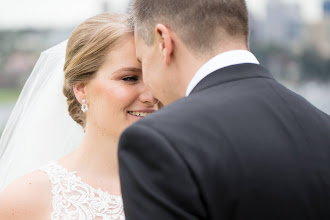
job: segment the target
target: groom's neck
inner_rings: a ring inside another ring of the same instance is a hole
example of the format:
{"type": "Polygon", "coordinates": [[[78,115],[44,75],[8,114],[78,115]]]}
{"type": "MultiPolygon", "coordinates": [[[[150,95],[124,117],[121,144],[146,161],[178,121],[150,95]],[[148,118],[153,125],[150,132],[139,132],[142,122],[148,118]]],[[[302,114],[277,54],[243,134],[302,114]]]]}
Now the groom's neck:
{"type": "Polygon", "coordinates": [[[235,50],[249,50],[245,42],[243,41],[237,41],[229,40],[227,41],[223,41],[217,45],[215,45],[213,49],[208,51],[202,52],[197,52],[190,50],[185,47],[182,48],[181,51],[178,51],[178,57],[180,65],[177,66],[183,76],[184,85],[181,87],[185,89],[180,92],[182,97],[184,97],[188,85],[198,70],[211,59],[216,56],[223,53],[235,50]]]}

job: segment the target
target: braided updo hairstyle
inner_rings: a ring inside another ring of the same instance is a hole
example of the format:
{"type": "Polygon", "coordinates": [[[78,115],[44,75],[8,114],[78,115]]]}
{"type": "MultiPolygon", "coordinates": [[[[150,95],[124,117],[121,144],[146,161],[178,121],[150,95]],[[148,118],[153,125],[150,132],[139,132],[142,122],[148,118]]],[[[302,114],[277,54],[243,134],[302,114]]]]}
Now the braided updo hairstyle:
{"type": "Polygon", "coordinates": [[[104,13],[88,19],[77,27],[72,33],[68,41],[66,52],[65,63],[64,67],[65,79],[63,88],[63,92],[67,99],[68,109],[70,115],[73,119],[84,128],[86,124],[86,118],[81,109],[81,105],[76,98],[74,93],[73,86],[78,83],[88,83],[95,75],[104,62],[107,56],[115,46],[125,39],[125,37],[133,35],[133,29],[129,22],[129,16],[124,14],[104,13]]]}

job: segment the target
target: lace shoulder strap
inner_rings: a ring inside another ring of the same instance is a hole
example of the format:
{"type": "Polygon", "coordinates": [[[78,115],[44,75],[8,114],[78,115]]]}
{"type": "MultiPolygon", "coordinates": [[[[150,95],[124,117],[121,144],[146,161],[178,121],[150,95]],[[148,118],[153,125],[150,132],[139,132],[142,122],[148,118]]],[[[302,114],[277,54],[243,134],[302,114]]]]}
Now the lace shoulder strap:
{"type": "Polygon", "coordinates": [[[50,182],[51,182],[53,189],[54,187],[55,186],[61,184],[61,180],[62,181],[69,178],[69,179],[73,177],[73,172],[68,172],[57,164],[55,161],[52,161],[45,165],[40,168],[40,170],[45,172],[48,176],[50,182]]]}
{"type": "Polygon", "coordinates": [[[115,196],[111,195],[107,192],[103,192],[102,190],[94,188],[82,181],[80,177],[75,175],[76,172],[70,172],[56,162],[51,162],[39,169],[47,174],[52,186],[52,190],[53,198],[52,202],[53,206],[53,211],[51,215],[51,220],[58,220],[63,219],[67,220],[76,219],[84,219],[89,220],[98,219],[121,220],[125,219],[123,208],[122,198],[119,196],[115,196]]]}

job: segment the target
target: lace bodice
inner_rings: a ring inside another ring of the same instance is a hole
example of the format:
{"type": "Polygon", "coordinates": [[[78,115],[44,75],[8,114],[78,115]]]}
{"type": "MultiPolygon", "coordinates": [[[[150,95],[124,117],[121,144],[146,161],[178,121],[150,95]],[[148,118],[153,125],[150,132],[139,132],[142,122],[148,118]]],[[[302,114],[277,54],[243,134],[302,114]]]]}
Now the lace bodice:
{"type": "Polygon", "coordinates": [[[52,199],[53,210],[51,214],[51,220],[90,220],[94,219],[113,220],[124,220],[125,218],[123,208],[122,198],[119,196],[110,195],[109,193],[94,188],[82,181],[80,177],[75,175],[75,172],[70,172],[61,166],[56,162],[52,162],[39,169],[46,172],[51,183],[52,187],[53,201],[52,199]]]}

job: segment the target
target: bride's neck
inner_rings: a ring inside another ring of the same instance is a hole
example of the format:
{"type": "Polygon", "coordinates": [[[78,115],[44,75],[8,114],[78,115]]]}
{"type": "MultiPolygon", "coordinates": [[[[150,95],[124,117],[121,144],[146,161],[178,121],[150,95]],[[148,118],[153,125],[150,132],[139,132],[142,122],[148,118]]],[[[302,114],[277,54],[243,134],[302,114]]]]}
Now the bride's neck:
{"type": "Polygon", "coordinates": [[[118,176],[118,159],[117,155],[118,149],[118,139],[105,134],[97,129],[93,128],[87,128],[82,142],[80,146],[69,156],[68,161],[72,161],[70,163],[78,164],[80,169],[88,170],[94,173],[98,173],[101,175],[105,174],[110,175],[114,177],[118,176]]]}

